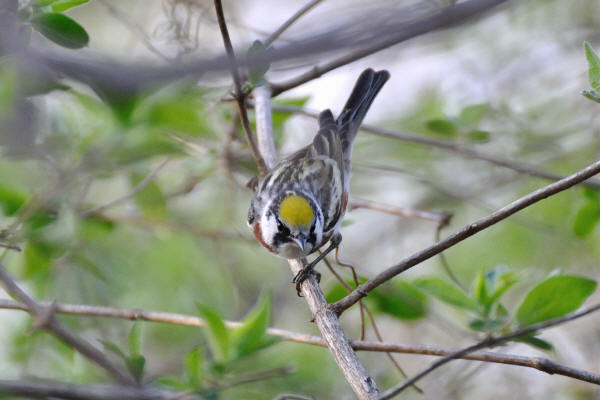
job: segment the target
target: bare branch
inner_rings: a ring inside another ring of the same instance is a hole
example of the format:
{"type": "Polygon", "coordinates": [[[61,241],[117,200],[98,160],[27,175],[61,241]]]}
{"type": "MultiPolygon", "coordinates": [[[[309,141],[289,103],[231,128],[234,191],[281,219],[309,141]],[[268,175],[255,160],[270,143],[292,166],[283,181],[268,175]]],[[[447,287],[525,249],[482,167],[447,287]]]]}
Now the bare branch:
{"type": "Polygon", "coordinates": [[[160,171],[170,160],[170,158],[167,158],[156,168],[150,173],[130,191],[121,197],[115,199],[107,203],[81,213],[80,216],[85,218],[91,215],[97,214],[102,212],[109,208],[110,208],[127,201],[132,198],[151,183],[160,171]]]}
{"type": "Polygon", "coordinates": [[[432,257],[483,230],[505,219],[519,211],[548,197],[565,190],[595,175],[600,173],[600,160],[569,176],[526,195],[491,214],[472,223],[445,239],[419,252],[414,254],[395,265],[388,268],[373,278],[358,286],[351,294],[330,306],[338,315],[364,297],[375,288],[408,269],[432,257]]]}
{"type": "MultiPolygon", "coordinates": [[[[528,164],[508,159],[492,154],[487,153],[462,144],[427,137],[423,136],[379,127],[367,124],[362,124],[360,128],[363,131],[385,137],[445,150],[470,158],[485,161],[517,172],[536,177],[553,181],[556,181],[563,178],[563,176],[547,171],[540,169],[528,164]]],[[[273,105],[273,110],[277,112],[292,113],[300,114],[314,118],[318,117],[318,112],[301,107],[285,105],[273,105]]],[[[585,186],[596,189],[600,189],[600,182],[588,181],[581,184],[585,186]]]]}
{"type": "Polygon", "coordinates": [[[394,34],[386,36],[380,41],[370,42],[368,46],[359,49],[351,52],[343,56],[318,66],[313,67],[309,71],[281,84],[273,84],[273,96],[301,85],[321,76],[326,73],[332,70],[350,63],[401,42],[440,28],[447,27],[474,16],[502,3],[507,0],[469,0],[452,5],[432,14],[416,20],[394,34]]]}
{"type": "MultiPolygon", "coordinates": [[[[43,302],[41,306],[46,307],[54,306],[54,313],[84,316],[137,320],[203,328],[207,327],[205,321],[198,317],[180,314],[132,308],[122,308],[76,304],[58,303],[49,303],[43,302]]],[[[529,357],[485,351],[475,351],[456,357],[462,359],[512,365],[536,369],[551,374],[556,374],[570,377],[580,380],[595,383],[600,381],[600,375],[564,366],[545,358],[535,357],[529,357]]],[[[446,356],[457,353],[456,349],[446,347],[429,345],[386,343],[360,340],[349,341],[354,350],[361,351],[382,352],[439,356],[446,356]]],[[[323,347],[327,346],[324,340],[318,336],[269,327],[266,332],[268,335],[281,338],[282,340],[323,347]]],[[[9,309],[29,312],[28,308],[23,304],[10,300],[0,299],[0,309],[9,309]]],[[[228,328],[240,327],[242,323],[234,321],[223,321],[228,328]]]]}
{"type": "Polygon", "coordinates": [[[74,400],[186,400],[199,399],[199,397],[180,393],[171,393],[152,388],[143,388],[109,385],[88,385],[90,386],[68,384],[55,382],[33,381],[20,381],[0,380],[0,393],[2,394],[22,397],[37,398],[54,398],[74,400]]]}
{"type": "Polygon", "coordinates": [[[230,71],[234,82],[235,92],[235,97],[238,111],[250,150],[257,164],[260,176],[265,176],[267,170],[265,163],[256,145],[248,117],[245,105],[245,99],[246,95],[242,88],[242,83],[235,54],[231,42],[226,24],[223,10],[221,0],[214,0],[218,23],[222,36],[229,62],[230,71]]]}
{"type": "MultiPolygon", "coordinates": [[[[508,334],[493,338],[488,338],[476,344],[460,350],[441,359],[435,362],[429,367],[405,382],[398,386],[390,389],[381,395],[378,400],[390,399],[434,370],[443,365],[453,360],[461,357],[476,350],[501,344],[506,341],[520,337],[524,335],[531,334],[544,329],[555,326],[583,317],[600,309],[600,303],[583,311],[564,317],[554,319],[535,324],[508,334]]],[[[600,376],[595,374],[584,371],[585,373],[582,380],[600,385],[600,376]]],[[[549,367],[548,373],[553,374],[553,370],[549,367]]]]}
{"type": "Polygon", "coordinates": [[[29,311],[35,318],[34,327],[46,329],[81,354],[104,369],[119,382],[123,384],[135,385],[135,380],[115,365],[100,351],[68,329],[54,318],[54,310],[52,305],[46,306],[39,304],[24,291],[19,286],[6,270],[4,266],[0,262],[0,280],[6,291],[11,295],[23,302],[29,311]]]}
{"type": "MultiPolygon", "coordinates": [[[[314,276],[311,276],[301,284],[301,290],[315,321],[336,363],[341,370],[352,389],[359,399],[363,400],[374,399],[378,396],[379,391],[375,382],[368,374],[353,350],[341,327],[337,317],[328,306],[327,302],[314,276]]],[[[260,146],[268,151],[275,148],[273,141],[272,129],[262,124],[272,125],[272,121],[264,116],[257,117],[257,135],[259,142],[264,141],[260,146]]],[[[289,264],[294,276],[301,271],[306,263],[305,259],[288,260],[289,264]]],[[[269,90],[254,92],[257,97],[269,95],[269,90]]],[[[268,160],[275,162],[277,156],[271,155],[265,155],[268,160]]],[[[270,101],[259,99],[256,101],[270,106],[270,101]]],[[[275,165],[268,165],[269,169],[275,165]]]]}
{"type": "Polygon", "coordinates": [[[277,396],[272,400],[315,400],[314,397],[309,397],[293,394],[282,394],[277,396]]]}
{"type": "Polygon", "coordinates": [[[348,206],[349,210],[352,210],[360,208],[369,209],[406,218],[416,218],[423,219],[435,222],[441,225],[447,225],[452,217],[452,213],[438,213],[412,209],[396,207],[381,203],[358,198],[352,197],[349,202],[348,206]]]}
{"type": "MultiPolygon", "coordinates": [[[[262,135],[273,138],[273,134],[271,104],[271,91],[269,85],[263,85],[254,89],[255,103],[256,125],[262,127],[259,132],[257,128],[257,135],[262,135]]],[[[260,153],[264,158],[268,169],[271,169],[277,163],[277,154],[274,141],[259,137],[258,140],[258,146],[260,153]]]]}
{"type": "Polygon", "coordinates": [[[274,32],[264,41],[264,46],[268,47],[276,40],[280,37],[282,33],[286,30],[294,23],[298,20],[305,14],[321,2],[323,0],[312,0],[307,3],[287,20],[274,32]]]}
{"type": "Polygon", "coordinates": [[[20,252],[21,250],[22,249],[18,246],[10,244],[4,243],[0,243],[0,248],[5,248],[10,250],[14,250],[20,252]]]}

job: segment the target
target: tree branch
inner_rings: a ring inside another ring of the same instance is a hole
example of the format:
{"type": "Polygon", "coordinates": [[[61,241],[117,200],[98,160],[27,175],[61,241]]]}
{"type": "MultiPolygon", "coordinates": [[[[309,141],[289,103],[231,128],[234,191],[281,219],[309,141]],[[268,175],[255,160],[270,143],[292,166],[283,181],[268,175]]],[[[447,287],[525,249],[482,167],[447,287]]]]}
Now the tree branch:
{"type": "Polygon", "coordinates": [[[71,331],[54,318],[54,310],[52,305],[48,306],[44,306],[38,303],[17,285],[15,281],[6,270],[3,264],[0,263],[0,280],[8,294],[18,299],[25,305],[27,309],[35,318],[34,327],[46,329],[81,354],[104,369],[120,383],[130,385],[136,385],[135,380],[115,365],[100,351],[71,331]]]}
{"type": "MultiPolygon", "coordinates": [[[[481,151],[459,143],[436,139],[414,134],[379,127],[367,124],[361,124],[360,130],[380,136],[423,145],[435,148],[446,150],[469,158],[481,160],[499,166],[521,173],[535,177],[555,181],[564,178],[564,176],[540,169],[528,164],[512,160],[496,155],[481,151]]],[[[318,118],[318,112],[301,107],[285,105],[273,105],[273,110],[277,112],[301,114],[313,118],[318,118]]],[[[593,181],[582,182],[582,185],[588,187],[596,189],[600,189],[600,183],[593,181]]]]}
{"type": "Polygon", "coordinates": [[[115,199],[103,205],[98,206],[92,209],[81,212],[80,216],[84,218],[94,214],[98,214],[110,208],[127,201],[132,198],[152,182],[156,176],[160,171],[170,160],[170,158],[168,158],[152,171],[130,191],[121,197],[115,199]]]}
{"type": "MultiPolygon", "coordinates": [[[[301,285],[302,294],[325,341],[337,364],[357,397],[362,400],[375,399],[379,393],[376,383],[368,374],[356,355],[342,329],[335,313],[329,308],[324,296],[314,276],[310,276],[301,285]]],[[[272,121],[264,115],[257,117],[257,135],[261,148],[271,152],[275,149],[271,125],[272,121]]],[[[293,275],[299,273],[304,267],[306,259],[288,260],[293,275]]],[[[258,98],[257,102],[268,106],[260,107],[257,111],[270,109],[270,101],[258,98]]],[[[269,90],[255,91],[255,97],[268,96],[269,90]]],[[[276,155],[265,155],[267,159],[275,163],[276,155]]],[[[267,167],[273,168],[273,164],[267,167]]]]}
{"type": "Polygon", "coordinates": [[[458,22],[469,18],[481,13],[506,1],[507,0],[468,0],[457,4],[453,4],[442,9],[442,10],[426,16],[408,24],[401,30],[391,35],[386,36],[381,40],[377,42],[370,42],[368,46],[353,51],[343,56],[323,64],[319,66],[315,66],[308,71],[286,82],[272,85],[273,96],[277,96],[283,92],[301,85],[321,76],[330,71],[399,43],[434,30],[450,26],[458,22]]]}
{"type": "Polygon", "coordinates": [[[221,33],[228,58],[230,71],[234,82],[235,92],[235,98],[238,111],[250,150],[256,162],[260,176],[264,176],[267,172],[266,164],[257,148],[252,130],[250,124],[245,106],[245,99],[246,95],[243,90],[237,62],[231,42],[225,20],[221,0],[214,0],[218,23],[221,33]]]}
{"type": "MultiPolygon", "coordinates": [[[[467,347],[439,360],[435,362],[429,367],[410,379],[397,386],[390,389],[381,395],[378,400],[390,399],[434,370],[443,365],[453,360],[476,350],[497,345],[509,340],[517,338],[521,336],[534,333],[540,330],[559,325],[563,323],[577,319],[587,315],[600,309],[600,303],[583,311],[564,317],[554,319],[535,324],[508,334],[494,338],[488,338],[474,345],[467,347]]],[[[583,380],[600,385],[600,380],[597,374],[590,373],[586,373],[583,380]]],[[[547,373],[553,373],[551,368],[547,373]]]]}
{"type": "Polygon", "coordinates": [[[182,393],[171,393],[152,388],[143,388],[109,385],[92,385],[86,386],[61,383],[55,382],[33,381],[20,381],[0,380],[0,393],[2,394],[22,397],[37,398],[56,398],[74,400],[185,400],[200,399],[199,397],[182,393]]]}
{"type": "Polygon", "coordinates": [[[323,0],[312,0],[307,3],[294,14],[287,20],[275,31],[266,39],[263,43],[265,47],[269,47],[275,40],[280,37],[282,33],[286,30],[294,23],[298,20],[305,14],[321,2],[323,0]]]}
{"type": "Polygon", "coordinates": [[[406,218],[417,218],[435,222],[442,226],[448,225],[453,214],[449,213],[442,213],[430,212],[421,210],[396,207],[390,205],[358,198],[354,197],[351,197],[348,204],[348,209],[353,210],[361,208],[373,210],[406,218]]]}
{"type": "Polygon", "coordinates": [[[372,290],[399,274],[416,265],[434,256],[481,231],[505,219],[519,211],[548,197],[565,190],[595,175],[600,173],[600,160],[571,175],[522,197],[491,214],[472,223],[445,239],[403,260],[399,263],[385,270],[373,278],[358,286],[352,293],[330,306],[338,315],[364,297],[372,290]]]}
{"type": "MultiPolygon", "coordinates": [[[[92,317],[113,318],[137,321],[145,321],[193,327],[205,328],[206,324],[204,320],[198,317],[180,314],[133,308],[122,308],[62,303],[45,303],[41,306],[46,307],[54,306],[53,311],[56,313],[92,317]]],[[[528,357],[484,351],[475,351],[456,357],[462,359],[512,365],[536,369],[546,373],[566,376],[576,379],[593,383],[600,383],[600,375],[583,370],[574,369],[554,362],[546,358],[538,357],[528,357]]],[[[441,346],[429,345],[387,343],[359,340],[351,340],[350,344],[355,351],[383,352],[437,356],[447,356],[457,353],[456,349],[441,346]]],[[[266,334],[280,338],[286,341],[323,347],[328,347],[322,337],[275,328],[267,328],[266,334]]],[[[0,309],[19,310],[29,312],[28,308],[24,304],[10,300],[0,299],[0,309]]],[[[240,327],[242,323],[235,321],[223,321],[228,328],[240,327]]]]}

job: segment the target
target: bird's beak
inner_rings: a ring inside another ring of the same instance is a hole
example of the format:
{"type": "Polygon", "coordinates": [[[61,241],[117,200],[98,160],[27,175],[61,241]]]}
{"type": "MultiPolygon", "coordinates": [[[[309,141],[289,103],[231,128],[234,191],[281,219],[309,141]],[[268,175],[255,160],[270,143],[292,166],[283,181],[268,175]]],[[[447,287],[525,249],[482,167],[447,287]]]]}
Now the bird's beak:
{"type": "Polygon", "coordinates": [[[294,237],[294,239],[295,243],[304,251],[306,243],[306,239],[304,235],[300,234],[294,237]]]}

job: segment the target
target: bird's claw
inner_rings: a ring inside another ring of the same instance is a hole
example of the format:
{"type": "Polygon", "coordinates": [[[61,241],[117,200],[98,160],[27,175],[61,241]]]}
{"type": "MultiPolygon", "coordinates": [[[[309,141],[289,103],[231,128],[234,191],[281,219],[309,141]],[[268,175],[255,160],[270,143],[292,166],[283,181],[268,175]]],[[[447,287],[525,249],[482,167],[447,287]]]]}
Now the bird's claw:
{"type": "Polygon", "coordinates": [[[320,283],[321,277],[321,273],[320,273],[314,269],[314,264],[312,263],[306,266],[295,275],[292,281],[296,286],[297,295],[302,298],[301,289],[301,284],[312,275],[314,276],[318,283],[320,283]]]}

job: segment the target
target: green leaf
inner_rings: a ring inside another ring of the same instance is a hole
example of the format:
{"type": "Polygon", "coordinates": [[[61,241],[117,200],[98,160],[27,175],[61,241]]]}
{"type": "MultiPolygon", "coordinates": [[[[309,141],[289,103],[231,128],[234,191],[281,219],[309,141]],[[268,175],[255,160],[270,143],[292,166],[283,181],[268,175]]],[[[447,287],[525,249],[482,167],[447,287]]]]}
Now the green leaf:
{"type": "Polygon", "coordinates": [[[549,342],[533,335],[534,334],[525,335],[520,337],[514,338],[513,341],[525,343],[539,349],[548,351],[553,349],[553,345],[549,342]]]}
{"type": "Polygon", "coordinates": [[[90,0],[57,0],[59,1],[54,1],[52,4],[52,11],[57,12],[63,12],[74,7],[76,7],[84,4],[88,2],[90,0]]]}
{"type": "Polygon", "coordinates": [[[149,110],[148,121],[155,126],[169,133],[185,134],[191,136],[213,136],[213,132],[208,123],[205,111],[204,104],[198,96],[193,96],[189,94],[183,94],[178,96],[162,100],[153,105],[149,110]]]}
{"type": "Polygon", "coordinates": [[[34,0],[33,5],[36,7],[44,7],[50,5],[55,2],[60,0],[34,0]]]}
{"type": "Polygon", "coordinates": [[[495,314],[496,317],[498,318],[507,317],[508,315],[508,310],[500,303],[498,303],[496,307],[495,314]]]}
{"type": "Polygon", "coordinates": [[[428,129],[434,132],[446,135],[456,135],[458,131],[457,127],[456,127],[455,123],[447,119],[434,119],[427,121],[426,126],[428,129]]]}
{"type": "Polygon", "coordinates": [[[76,22],[70,18],[62,14],[56,13],[44,13],[34,16],[31,20],[33,27],[44,36],[50,40],[64,47],[74,49],[78,49],[87,45],[89,41],[89,37],[86,31],[76,22]]]}
{"type": "Polygon", "coordinates": [[[516,315],[517,322],[522,326],[528,326],[543,321],[563,316],[577,309],[594,291],[597,285],[595,281],[583,277],[568,275],[550,277],[536,286],[529,292],[524,300],[518,308],[516,315]]]}
{"type": "Polygon", "coordinates": [[[223,320],[217,312],[206,306],[201,305],[197,305],[199,310],[200,315],[205,321],[207,325],[206,331],[207,335],[208,343],[216,361],[223,362],[229,360],[230,354],[230,341],[229,334],[224,324],[223,320]]]}
{"type": "Polygon", "coordinates": [[[600,194],[598,190],[586,187],[585,186],[582,190],[583,195],[586,199],[600,201],[600,194]]]}
{"type": "Polygon", "coordinates": [[[495,285],[493,290],[491,294],[488,298],[488,307],[490,307],[511,287],[519,281],[519,278],[517,274],[511,272],[507,272],[500,277],[495,285]]]}
{"type": "Polygon", "coordinates": [[[576,215],[573,227],[573,230],[576,236],[582,238],[590,234],[600,219],[600,202],[597,200],[589,200],[581,206],[576,215]]]}
{"type": "MultiPolygon", "coordinates": [[[[281,144],[283,137],[284,129],[284,125],[287,120],[294,115],[294,113],[288,112],[281,112],[273,111],[272,116],[272,121],[274,134],[274,138],[276,146],[279,147],[281,144]]],[[[293,98],[289,98],[278,100],[274,100],[273,103],[277,105],[283,106],[300,107],[304,107],[306,103],[311,97],[307,96],[305,97],[293,98]]]]}
{"type": "MultiPolygon", "coordinates": [[[[499,265],[485,274],[481,272],[478,278],[478,284],[485,284],[485,296],[481,296],[477,297],[480,304],[484,307],[484,314],[488,315],[491,308],[498,299],[511,287],[518,281],[518,276],[517,274],[507,270],[506,265],[499,265]]],[[[477,290],[475,290],[475,295],[477,296],[477,290]]]]}
{"type": "Polygon", "coordinates": [[[372,292],[370,296],[375,303],[378,311],[398,318],[411,320],[420,318],[424,316],[426,311],[425,300],[425,296],[410,283],[402,281],[392,283],[391,288],[380,289],[372,292]]]}
{"type": "Polygon", "coordinates": [[[125,361],[127,361],[128,357],[127,356],[121,349],[118,345],[112,342],[104,340],[99,340],[99,341],[103,346],[106,350],[111,352],[118,356],[125,361]]]}
{"type": "Polygon", "coordinates": [[[326,292],[325,297],[326,295],[326,300],[328,303],[332,303],[336,302],[340,300],[349,293],[343,285],[338,282],[334,282],[336,283],[330,287],[329,288],[326,292]]]}
{"type": "Polygon", "coordinates": [[[44,210],[38,210],[37,212],[28,218],[25,222],[25,226],[27,231],[29,232],[43,228],[51,224],[56,221],[57,221],[57,217],[56,213],[49,211],[48,213],[44,210]]]}
{"type": "Polygon", "coordinates": [[[185,380],[189,386],[195,389],[201,389],[204,377],[204,353],[203,349],[199,348],[195,348],[190,352],[186,356],[184,362],[184,368],[185,380]]]}
{"type": "Polygon", "coordinates": [[[21,207],[27,200],[29,196],[25,192],[15,188],[1,184],[0,185],[0,205],[2,209],[5,216],[10,216],[17,212],[21,207]]]}
{"type": "Polygon", "coordinates": [[[29,239],[24,249],[24,259],[23,278],[28,279],[45,274],[49,272],[52,264],[51,258],[52,250],[47,244],[29,239]]]}
{"type": "Polygon", "coordinates": [[[461,111],[458,120],[461,125],[469,125],[474,124],[480,120],[484,115],[487,111],[489,107],[487,104],[475,104],[466,107],[461,111]]]}
{"type": "Polygon", "coordinates": [[[500,330],[506,323],[507,319],[505,318],[489,319],[481,319],[477,318],[479,319],[474,319],[469,322],[468,325],[472,330],[484,332],[496,332],[500,330]]]}
{"type": "Polygon", "coordinates": [[[467,138],[472,141],[477,142],[488,142],[490,139],[490,132],[481,130],[470,130],[466,135],[467,138]]]}
{"type": "Polygon", "coordinates": [[[582,95],[587,98],[598,103],[600,103],[600,94],[597,92],[593,90],[589,91],[582,91],[582,95]]]}
{"type": "Polygon", "coordinates": [[[267,61],[262,61],[255,59],[265,56],[269,49],[267,49],[261,41],[255,40],[250,47],[247,52],[249,65],[248,72],[250,82],[255,86],[257,86],[264,83],[264,76],[270,67],[270,63],[267,61]]]}
{"type": "Polygon", "coordinates": [[[600,58],[594,51],[589,43],[585,42],[584,44],[586,56],[589,68],[588,73],[589,81],[591,86],[596,92],[600,92],[600,58]]]}
{"type": "Polygon", "coordinates": [[[235,348],[236,356],[240,358],[249,354],[258,349],[263,347],[264,343],[263,341],[265,332],[270,322],[271,308],[271,294],[262,294],[257,303],[244,319],[241,326],[232,330],[231,335],[231,340],[232,344],[235,348]]]}
{"type": "Polygon", "coordinates": [[[169,376],[160,377],[153,381],[157,386],[165,387],[176,390],[182,390],[189,389],[188,385],[180,379],[175,377],[169,376]]]}
{"type": "Polygon", "coordinates": [[[479,310],[477,303],[465,294],[462,290],[451,284],[439,278],[422,278],[415,281],[415,286],[421,289],[427,293],[449,304],[459,307],[475,311],[479,310]]]}
{"type": "Polygon", "coordinates": [[[146,361],[144,356],[140,355],[134,355],[126,358],[126,364],[129,371],[138,383],[142,381],[144,372],[145,364],[146,361]]]}
{"type": "Polygon", "coordinates": [[[141,328],[142,324],[134,323],[132,326],[128,335],[129,354],[132,356],[140,355],[142,334],[141,328]]]}
{"type": "MultiPolygon", "coordinates": [[[[166,198],[157,182],[153,180],[145,185],[140,191],[135,194],[134,198],[136,203],[140,208],[144,215],[155,218],[164,218],[168,215],[166,198]]],[[[148,176],[136,173],[132,173],[130,178],[133,187],[138,185],[148,176]]]]}
{"type": "Polygon", "coordinates": [[[475,283],[473,290],[473,296],[481,305],[485,307],[488,303],[488,294],[487,283],[484,275],[483,270],[479,270],[475,283]]]}
{"type": "MultiPolygon", "coordinates": [[[[325,295],[327,303],[333,303],[338,301],[344,297],[349,293],[347,289],[339,282],[335,281],[333,285],[328,288],[325,295]]],[[[358,284],[362,284],[368,280],[366,277],[360,276],[358,278],[358,284]]],[[[346,282],[351,288],[356,288],[356,283],[348,279],[346,282]]]]}

